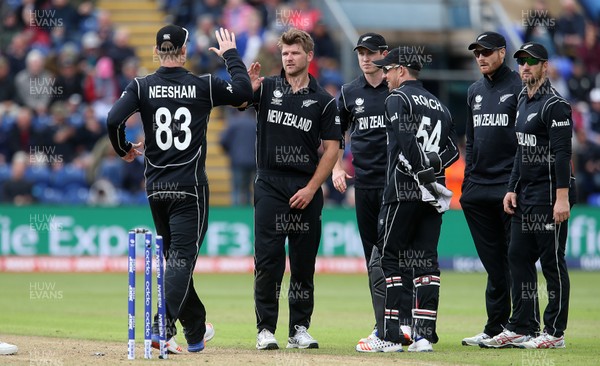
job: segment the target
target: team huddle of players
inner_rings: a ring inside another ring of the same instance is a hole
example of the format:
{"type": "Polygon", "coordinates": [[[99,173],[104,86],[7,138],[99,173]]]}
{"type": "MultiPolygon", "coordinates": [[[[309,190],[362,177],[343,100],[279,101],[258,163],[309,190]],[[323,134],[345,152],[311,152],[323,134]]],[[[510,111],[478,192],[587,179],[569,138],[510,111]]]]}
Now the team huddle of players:
{"type": "MultiPolygon", "coordinates": [[[[437,253],[443,213],[448,210],[452,192],[445,188],[445,169],[458,159],[459,155],[451,112],[417,80],[423,64],[401,47],[390,49],[380,34],[370,33],[360,36],[355,49],[362,75],[342,87],[338,101],[324,90],[307,71],[314,56],[314,42],[308,33],[293,28],[280,35],[282,73],[262,78],[258,62],[246,70],[235,48],[235,35],[224,29],[217,30],[218,48],[210,48],[225,60],[231,83],[210,75],[194,76],[184,68],[188,31],[172,24],[158,31],[155,51],[162,65],[154,74],[134,79],[109,113],[107,124],[113,149],[127,162],[143,155],[148,196],[157,234],[163,236],[167,262],[166,277],[167,336],[170,352],[181,352],[174,339],[177,319],[181,323],[190,353],[203,350],[207,339],[206,311],[194,288],[192,276],[199,249],[206,233],[209,191],[205,172],[206,130],[211,109],[219,104],[257,110],[257,174],[254,187],[255,263],[254,295],[257,329],[256,349],[279,349],[275,336],[279,299],[286,262],[285,244],[287,239],[290,265],[288,348],[318,348],[318,342],[308,332],[314,307],[314,277],[316,257],[321,238],[322,184],[331,176],[335,188],[344,193],[348,176],[341,164],[345,143],[344,135],[349,132],[353,157],[357,221],[367,263],[375,321],[374,331],[355,346],[359,352],[398,352],[408,345],[408,351],[427,352],[438,340],[436,325],[441,281],[437,253]],[[125,140],[125,120],[139,110],[146,134],[143,145],[125,140]],[[165,200],[162,187],[182,193],[165,200]]],[[[488,323],[481,334],[463,340],[463,344],[497,347],[520,346],[527,348],[563,347],[568,303],[568,277],[564,263],[564,250],[572,190],[570,167],[570,106],[554,92],[546,78],[547,53],[540,44],[525,44],[515,53],[521,77],[504,65],[505,38],[493,32],[485,32],[471,45],[483,77],[469,89],[465,183],[461,200],[479,254],[490,278],[486,292],[488,323]],[[539,336],[539,310],[535,299],[523,299],[515,291],[535,279],[535,261],[540,258],[550,290],[560,287],[561,295],[548,305],[544,314],[545,330],[539,336]],[[553,226],[546,232],[522,232],[520,222],[529,215],[547,215],[553,226]],[[537,137],[535,148],[518,145],[517,132],[537,137]],[[533,164],[538,155],[546,158],[546,164],[533,164]],[[510,250],[516,242],[524,256],[510,250]],[[513,312],[509,320],[512,293],[513,312]]]]}

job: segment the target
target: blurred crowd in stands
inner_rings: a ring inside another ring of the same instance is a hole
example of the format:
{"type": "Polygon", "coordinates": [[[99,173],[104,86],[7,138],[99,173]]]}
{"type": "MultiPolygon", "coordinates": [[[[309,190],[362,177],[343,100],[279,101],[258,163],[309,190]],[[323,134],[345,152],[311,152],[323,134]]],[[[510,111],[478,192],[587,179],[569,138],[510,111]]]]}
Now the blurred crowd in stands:
{"type": "MultiPolygon", "coordinates": [[[[146,204],[143,177],[143,161],[139,159],[127,167],[112,151],[106,138],[105,119],[108,111],[132,78],[154,71],[141,68],[140,60],[131,44],[129,30],[114,25],[109,12],[98,9],[94,1],[42,0],[3,0],[0,7],[0,201],[21,204],[31,203],[111,205],[122,204],[146,204]]],[[[228,79],[222,61],[207,48],[217,45],[213,30],[222,25],[235,32],[239,51],[247,65],[254,61],[261,62],[263,75],[279,74],[281,65],[277,40],[282,31],[292,26],[308,31],[315,40],[315,58],[308,69],[334,97],[345,81],[339,70],[339,49],[319,10],[308,0],[164,0],[157,3],[167,15],[164,21],[184,26],[190,31],[187,68],[196,74],[209,73],[228,79]]],[[[535,5],[520,21],[520,30],[524,41],[534,40],[545,44],[552,54],[550,77],[555,87],[572,103],[576,128],[574,142],[577,155],[575,162],[581,201],[600,205],[600,48],[599,27],[576,8],[573,0],[562,0],[561,13],[551,14],[542,0],[536,0],[535,5]]],[[[254,112],[228,111],[225,115],[228,125],[223,132],[221,145],[232,161],[232,204],[250,204],[250,183],[254,174],[253,158],[254,134],[254,112]]],[[[127,124],[127,139],[139,141],[143,138],[142,124],[136,113],[127,124]]],[[[353,205],[352,195],[341,195],[331,187],[324,187],[329,204],[353,205]]],[[[350,151],[346,151],[347,171],[352,172],[350,151]]],[[[462,175],[461,167],[455,167],[459,188],[462,175]]],[[[450,110],[466,106],[450,106],[450,110]]]]}

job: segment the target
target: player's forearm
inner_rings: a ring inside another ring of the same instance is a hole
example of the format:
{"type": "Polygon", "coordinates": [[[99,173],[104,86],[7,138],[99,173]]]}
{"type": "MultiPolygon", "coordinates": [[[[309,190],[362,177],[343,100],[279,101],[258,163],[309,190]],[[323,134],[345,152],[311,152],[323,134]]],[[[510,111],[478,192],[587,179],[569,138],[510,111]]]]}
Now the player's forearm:
{"type": "Polygon", "coordinates": [[[316,192],[330,175],[335,164],[338,158],[339,144],[337,140],[323,140],[324,152],[310,181],[308,182],[307,187],[316,192]]]}

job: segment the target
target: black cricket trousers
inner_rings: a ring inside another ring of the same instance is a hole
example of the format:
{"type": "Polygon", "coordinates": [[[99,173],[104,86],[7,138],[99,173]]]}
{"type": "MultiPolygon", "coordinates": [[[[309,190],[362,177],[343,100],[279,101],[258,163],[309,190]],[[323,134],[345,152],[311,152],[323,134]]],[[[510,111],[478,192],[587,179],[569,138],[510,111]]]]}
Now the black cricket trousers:
{"type": "Polygon", "coordinates": [[[367,267],[368,266],[373,248],[373,247],[377,245],[378,235],[378,220],[380,209],[382,205],[383,188],[375,188],[369,189],[359,188],[355,188],[355,205],[357,224],[363,247],[367,267]]]}
{"type": "Polygon", "coordinates": [[[479,257],[488,275],[485,297],[487,315],[488,319],[483,332],[492,337],[502,332],[504,327],[508,322],[511,311],[510,284],[510,275],[508,263],[508,248],[510,240],[510,216],[503,211],[503,199],[507,191],[507,184],[487,185],[476,184],[466,180],[463,186],[460,202],[474,242],[479,257]]]}
{"type": "Polygon", "coordinates": [[[258,332],[265,328],[274,334],[277,324],[279,305],[279,296],[287,296],[289,305],[289,337],[295,334],[295,325],[309,327],[314,307],[314,281],[315,263],[321,235],[321,216],[323,205],[323,194],[320,188],[315,194],[308,206],[304,210],[290,208],[289,199],[300,189],[306,186],[311,177],[294,177],[274,175],[266,175],[259,172],[256,179],[254,191],[255,219],[255,245],[254,298],[258,332]],[[282,284],[286,261],[286,237],[288,241],[288,246],[291,277],[289,285],[282,284]]]}
{"type": "Polygon", "coordinates": [[[381,264],[386,280],[386,287],[384,331],[383,339],[396,343],[401,341],[401,326],[406,325],[411,326],[414,332],[433,343],[437,343],[438,339],[436,331],[437,311],[439,302],[440,276],[437,250],[443,216],[430,204],[420,201],[385,203],[380,212],[380,219],[378,247],[381,248],[381,264]]]}
{"type": "MultiPolygon", "coordinates": [[[[209,192],[208,186],[185,187],[175,191],[148,191],[148,197],[157,235],[163,235],[165,261],[165,293],[167,332],[167,340],[177,333],[175,321],[179,319],[188,344],[201,342],[204,338],[205,329],[206,311],[204,306],[197,294],[195,289],[192,275],[196,264],[198,254],[206,233],[208,221],[209,192]]],[[[153,332],[158,333],[158,319],[155,315],[153,332]]]]}
{"type": "Polygon", "coordinates": [[[530,315],[538,305],[538,295],[542,298],[546,297],[548,304],[543,313],[544,331],[552,336],[559,337],[563,335],[567,325],[569,302],[570,284],[565,257],[565,251],[568,228],[568,220],[559,224],[554,224],[552,206],[528,206],[518,201],[518,206],[513,216],[511,232],[512,238],[508,255],[512,278],[513,304],[513,313],[506,328],[519,334],[534,335],[539,327],[539,321],[533,322],[530,315]],[[536,268],[535,263],[539,258],[546,284],[546,290],[539,291],[536,268]]]}

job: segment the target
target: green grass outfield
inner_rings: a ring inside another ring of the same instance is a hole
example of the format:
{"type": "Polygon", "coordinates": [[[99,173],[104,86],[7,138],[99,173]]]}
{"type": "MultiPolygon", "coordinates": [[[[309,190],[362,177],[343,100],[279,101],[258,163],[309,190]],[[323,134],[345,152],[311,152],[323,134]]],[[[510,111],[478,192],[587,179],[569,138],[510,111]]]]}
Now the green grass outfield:
{"type": "MultiPolygon", "coordinates": [[[[441,296],[438,317],[438,332],[440,339],[432,354],[387,354],[367,355],[375,364],[398,357],[440,364],[579,366],[600,364],[600,273],[584,272],[571,272],[571,297],[568,329],[566,335],[567,348],[559,350],[522,350],[518,349],[490,350],[460,346],[461,339],[481,331],[485,320],[484,297],[485,275],[476,273],[462,273],[444,272],[442,276],[441,296]]],[[[0,278],[0,333],[4,336],[13,334],[113,341],[122,342],[125,348],[127,333],[127,274],[93,274],[1,273],[0,278]]],[[[354,348],[358,339],[368,335],[373,324],[373,316],[368,295],[366,275],[318,275],[316,282],[316,304],[310,333],[320,342],[320,349],[309,352],[333,355],[358,355],[354,348]]],[[[235,349],[253,350],[255,343],[254,310],[252,294],[253,280],[251,275],[212,275],[200,274],[195,276],[196,287],[207,308],[209,321],[215,325],[216,337],[209,345],[235,349]]],[[[287,332],[288,310],[283,298],[276,337],[281,345],[285,346],[287,332]]],[[[143,326],[142,281],[141,275],[138,279],[137,304],[137,332],[138,342],[142,341],[143,326]]],[[[546,294],[540,294],[541,302],[545,307],[546,294]]],[[[178,342],[185,343],[181,334],[178,342]]],[[[546,282],[540,277],[543,286],[546,282]]]]}

